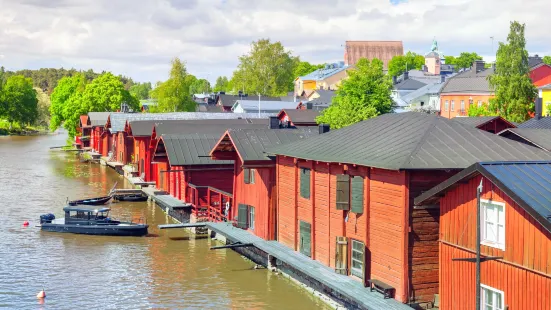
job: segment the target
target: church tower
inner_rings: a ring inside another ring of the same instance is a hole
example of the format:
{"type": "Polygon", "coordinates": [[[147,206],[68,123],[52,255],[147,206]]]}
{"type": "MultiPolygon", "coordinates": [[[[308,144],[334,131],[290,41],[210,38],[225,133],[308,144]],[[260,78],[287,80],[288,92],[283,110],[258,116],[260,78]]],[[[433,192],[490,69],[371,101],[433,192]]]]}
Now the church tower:
{"type": "Polygon", "coordinates": [[[429,74],[440,75],[441,73],[441,65],[444,61],[444,57],[443,54],[439,52],[438,48],[438,44],[436,40],[437,39],[434,39],[432,44],[431,51],[425,55],[425,65],[429,74]]]}

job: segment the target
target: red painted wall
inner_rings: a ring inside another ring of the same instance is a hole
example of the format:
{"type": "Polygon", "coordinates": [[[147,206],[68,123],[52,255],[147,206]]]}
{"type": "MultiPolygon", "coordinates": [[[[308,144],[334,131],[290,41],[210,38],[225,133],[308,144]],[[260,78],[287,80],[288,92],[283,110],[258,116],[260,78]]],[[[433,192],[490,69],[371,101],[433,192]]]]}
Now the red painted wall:
{"type": "MultiPolygon", "coordinates": [[[[503,259],[482,263],[481,272],[481,283],[503,291],[505,296],[505,303],[511,309],[551,309],[551,249],[551,234],[511,199],[488,180],[484,178],[482,198],[505,203],[505,251],[482,245],[481,250],[483,255],[504,257],[503,259]]],[[[441,308],[446,309],[474,308],[475,298],[475,263],[452,261],[451,258],[474,257],[476,227],[476,189],[482,177],[478,176],[450,191],[441,199],[440,206],[441,213],[440,226],[440,294],[441,308]]]]}
{"type": "Polygon", "coordinates": [[[540,87],[551,83],[551,66],[545,65],[543,65],[535,69],[530,72],[530,79],[531,77],[533,83],[536,87],[540,87]]]}
{"type": "Polygon", "coordinates": [[[515,126],[511,124],[500,118],[498,118],[482,126],[478,127],[479,129],[487,131],[496,134],[506,129],[511,128],[515,128],[515,126]]]}

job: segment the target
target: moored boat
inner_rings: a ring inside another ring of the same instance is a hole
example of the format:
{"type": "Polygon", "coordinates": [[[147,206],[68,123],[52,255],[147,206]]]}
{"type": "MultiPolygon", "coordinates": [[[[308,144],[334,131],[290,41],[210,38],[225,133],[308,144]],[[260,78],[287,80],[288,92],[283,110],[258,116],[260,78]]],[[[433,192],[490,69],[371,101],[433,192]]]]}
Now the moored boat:
{"type": "Polygon", "coordinates": [[[107,203],[112,197],[113,196],[106,196],[102,197],[91,198],[79,200],[68,201],[68,204],[72,206],[81,205],[103,205],[107,203]]]}
{"type": "Polygon", "coordinates": [[[68,206],[63,209],[65,213],[65,218],[56,219],[53,214],[45,214],[40,216],[41,229],[44,231],[94,235],[125,236],[145,236],[148,232],[148,225],[146,224],[119,221],[109,218],[109,208],[92,208],[88,206],[76,205],[78,206],[68,206]]]}
{"type": "Polygon", "coordinates": [[[132,194],[130,195],[114,195],[113,198],[116,201],[139,202],[140,201],[147,201],[148,197],[148,196],[141,194],[132,194]]]}

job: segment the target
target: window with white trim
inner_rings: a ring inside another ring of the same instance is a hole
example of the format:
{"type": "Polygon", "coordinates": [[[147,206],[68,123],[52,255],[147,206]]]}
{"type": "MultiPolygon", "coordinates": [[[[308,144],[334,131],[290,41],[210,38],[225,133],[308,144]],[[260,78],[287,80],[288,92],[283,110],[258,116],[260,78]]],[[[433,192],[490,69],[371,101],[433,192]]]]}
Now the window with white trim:
{"type": "Polygon", "coordinates": [[[464,100],[461,100],[460,103],[460,110],[461,112],[465,112],[465,104],[464,100]]]}
{"type": "Polygon", "coordinates": [[[505,309],[504,292],[488,286],[481,284],[481,309],[488,310],[501,310],[505,309]]]}
{"type": "Polygon", "coordinates": [[[490,200],[480,199],[481,209],[481,221],[482,219],[481,228],[482,233],[481,236],[481,243],[485,245],[505,250],[505,204],[503,203],[490,200]]]}
{"type": "Polygon", "coordinates": [[[445,111],[449,111],[449,102],[447,99],[445,102],[445,109],[444,107],[445,111]]]}
{"type": "Polygon", "coordinates": [[[255,226],[255,208],[251,206],[248,207],[249,218],[248,227],[253,230],[254,230],[255,226]]]}
{"type": "Polygon", "coordinates": [[[480,100],[479,99],[477,104],[479,108],[480,107],[482,106],[482,101],[480,100]]]}
{"type": "Polygon", "coordinates": [[[451,100],[451,111],[455,111],[455,104],[454,100],[451,100]]]}

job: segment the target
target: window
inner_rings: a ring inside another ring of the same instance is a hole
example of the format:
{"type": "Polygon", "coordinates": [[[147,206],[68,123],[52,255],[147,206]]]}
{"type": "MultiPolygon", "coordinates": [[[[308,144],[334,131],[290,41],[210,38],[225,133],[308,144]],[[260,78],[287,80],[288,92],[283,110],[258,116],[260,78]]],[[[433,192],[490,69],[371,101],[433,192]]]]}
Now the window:
{"type": "Polygon", "coordinates": [[[504,301],[504,293],[501,291],[485,285],[481,284],[481,309],[490,310],[503,310],[505,302],[504,301]]]}
{"type": "Polygon", "coordinates": [[[461,100],[460,103],[460,110],[461,112],[465,112],[465,104],[464,100],[461,100]]]}
{"type": "Polygon", "coordinates": [[[505,204],[503,203],[481,199],[481,210],[482,228],[481,243],[485,245],[505,250],[505,204]]]}
{"type": "Polygon", "coordinates": [[[336,210],[350,210],[350,175],[340,174],[342,175],[337,175],[336,196],[336,210]]]}
{"type": "Polygon", "coordinates": [[[449,102],[447,99],[445,102],[445,106],[444,110],[447,111],[449,111],[449,102]]]}
{"type": "Polygon", "coordinates": [[[310,182],[311,170],[306,168],[301,168],[300,171],[300,195],[301,197],[306,199],[310,199],[310,189],[311,185],[310,182]]]}
{"type": "Polygon", "coordinates": [[[451,111],[455,111],[455,109],[454,100],[451,100],[451,111]]]}
{"type": "Polygon", "coordinates": [[[248,227],[253,230],[254,230],[255,226],[255,208],[252,206],[248,206],[248,227]]]}
{"type": "Polygon", "coordinates": [[[351,264],[351,274],[358,277],[362,279],[364,278],[364,273],[365,247],[364,243],[352,239],[351,245],[352,243],[351,264]]]}
{"type": "Polygon", "coordinates": [[[244,168],[244,183],[247,184],[255,184],[255,169],[244,168]]]}
{"type": "Polygon", "coordinates": [[[479,99],[477,103],[479,108],[480,107],[482,106],[482,101],[480,100],[479,99]]]}

